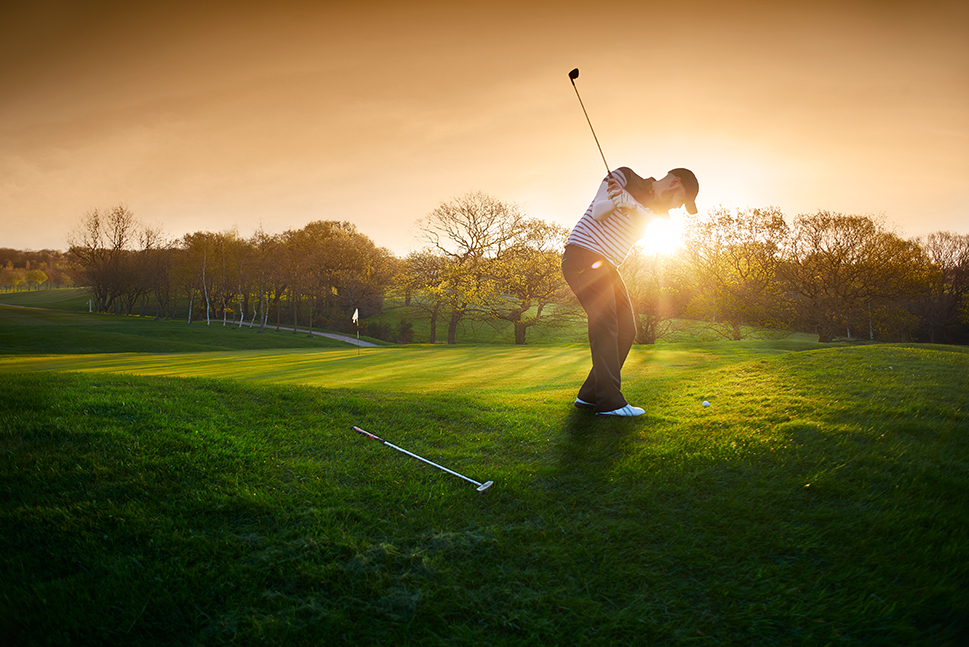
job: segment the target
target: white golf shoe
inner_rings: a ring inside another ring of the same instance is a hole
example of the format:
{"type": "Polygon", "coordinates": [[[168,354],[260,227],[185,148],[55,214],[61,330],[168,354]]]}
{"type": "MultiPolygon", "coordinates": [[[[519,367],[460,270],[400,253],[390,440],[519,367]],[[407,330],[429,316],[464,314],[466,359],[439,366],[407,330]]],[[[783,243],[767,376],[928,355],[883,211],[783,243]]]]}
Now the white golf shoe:
{"type": "Polygon", "coordinates": [[[624,407],[610,411],[604,412],[597,412],[596,416],[608,416],[631,417],[639,416],[645,413],[644,409],[627,404],[624,407]]]}

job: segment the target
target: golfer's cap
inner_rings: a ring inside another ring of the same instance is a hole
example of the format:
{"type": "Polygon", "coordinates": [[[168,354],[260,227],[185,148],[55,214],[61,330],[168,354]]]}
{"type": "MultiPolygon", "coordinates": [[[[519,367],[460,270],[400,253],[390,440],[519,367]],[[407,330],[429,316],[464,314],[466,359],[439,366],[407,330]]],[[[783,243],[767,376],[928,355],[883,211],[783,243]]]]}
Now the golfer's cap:
{"type": "Polygon", "coordinates": [[[695,201],[699,188],[698,182],[693,172],[684,168],[677,168],[669,171],[669,173],[679,178],[686,191],[686,199],[684,205],[689,214],[697,214],[697,209],[695,201]]]}

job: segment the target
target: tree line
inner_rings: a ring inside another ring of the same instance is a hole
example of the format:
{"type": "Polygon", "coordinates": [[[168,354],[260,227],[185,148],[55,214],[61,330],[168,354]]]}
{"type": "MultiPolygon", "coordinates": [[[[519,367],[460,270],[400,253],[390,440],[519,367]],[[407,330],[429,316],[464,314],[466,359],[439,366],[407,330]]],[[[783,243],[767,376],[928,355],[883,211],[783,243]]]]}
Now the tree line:
{"type": "MultiPolygon", "coordinates": [[[[560,273],[560,258],[569,229],[526,216],[521,208],[476,191],[442,203],[417,224],[425,246],[401,259],[376,244],[349,222],[317,221],[276,235],[260,231],[245,239],[235,231],[197,232],[172,241],[142,223],[123,205],[86,214],[70,236],[67,256],[77,285],[90,286],[95,310],[173,318],[180,312],[187,322],[198,321],[348,330],[355,309],[363,320],[381,312],[390,296],[430,322],[430,342],[456,343],[459,323],[467,318],[510,322],[516,344],[525,344],[528,329],[573,321],[582,315],[560,273]]],[[[904,239],[875,217],[821,212],[796,216],[790,223],[777,208],[729,210],[721,207],[689,218],[683,247],[675,254],[663,255],[633,251],[621,269],[638,316],[638,343],[653,343],[669,332],[676,319],[702,320],[713,334],[737,340],[753,327],[815,332],[821,342],[840,338],[948,343],[969,343],[969,236],[942,231],[914,241],[904,239]]],[[[391,331],[374,328],[374,336],[394,337],[391,331]]]]}
{"type": "Polygon", "coordinates": [[[836,337],[876,340],[969,343],[969,236],[940,231],[921,239],[906,240],[886,227],[880,219],[825,211],[795,217],[790,226],[778,209],[746,209],[733,211],[720,208],[698,216],[690,226],[683,259],[693,274],[694,296],[686,311],[690,316],[718,322],[727,335],[736,339],[743,324],[816,332],[820,342],[832,342],[836,337]]]}
{"type": "Polygon", "coordinates": [[[25,251],[8,248],[0,248],[0,291],[36,290],[41,288],[66,287],[73,285],[73,278],[68,266],[68,260],[62,252],[54,250],[25,251]]]}
{"type": "Polygon", "coordinates": [[[168,241],[159,229],[143,225],[124,204],[108,210],[88,212],[70,235],[68,253],[78,283],[90,287],[95,311],[147,315],[170,319],[185,315],[187,323],[204,319],[260,326],[287,324],[295,327],[332,326],[346,318],[347,310],[359,309],[362,317],[380,312],[384,295],[396,270],[396,259],[387,249],[379,248],[349,222],[315,221],[300,229],[272,235],[261,230],[245,239],[234,230],[219,232],[199,231],[168,241]]]}

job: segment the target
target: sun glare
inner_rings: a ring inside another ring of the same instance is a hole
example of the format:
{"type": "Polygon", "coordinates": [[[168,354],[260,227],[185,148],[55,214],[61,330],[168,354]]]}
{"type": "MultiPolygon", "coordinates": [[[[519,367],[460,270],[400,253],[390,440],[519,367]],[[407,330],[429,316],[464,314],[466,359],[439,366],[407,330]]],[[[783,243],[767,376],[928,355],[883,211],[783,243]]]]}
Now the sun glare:
{"type": "Polygon", "coordinates": [[[672,217],[670,218],[656,218],[647,226],[646,233],[638,242],[644,253],[667,255],[672,254],[682,245],[683,219],[672,217]]]}

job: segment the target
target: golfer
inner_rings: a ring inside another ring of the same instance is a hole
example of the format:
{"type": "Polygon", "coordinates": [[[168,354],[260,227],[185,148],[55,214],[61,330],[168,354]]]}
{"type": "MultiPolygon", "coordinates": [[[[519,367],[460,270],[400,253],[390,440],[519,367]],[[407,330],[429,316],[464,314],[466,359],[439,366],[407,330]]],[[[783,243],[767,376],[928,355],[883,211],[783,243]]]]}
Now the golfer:
{"type": "Polygon", "coordinates": [[[690,215],[696,213],[697,179],[691,171],[683,168],[673,169],[660,180],[641,178],[629,168],[623,167],[613,171],[603,180],[592,203],[571,232],[566,245],[562,263],[564,277],[587,315],[592,367],[574,402],[576,407],[595,410],[597,415],[631,417],[645,414],[644,409],[629,405],[621,392],[621,369],[636,336],[636,320],[626,289],[618,269],[634,244],[643,237],[646,225],[654,216],[667,216],[669,210],[685,206],[690,215]]]}

